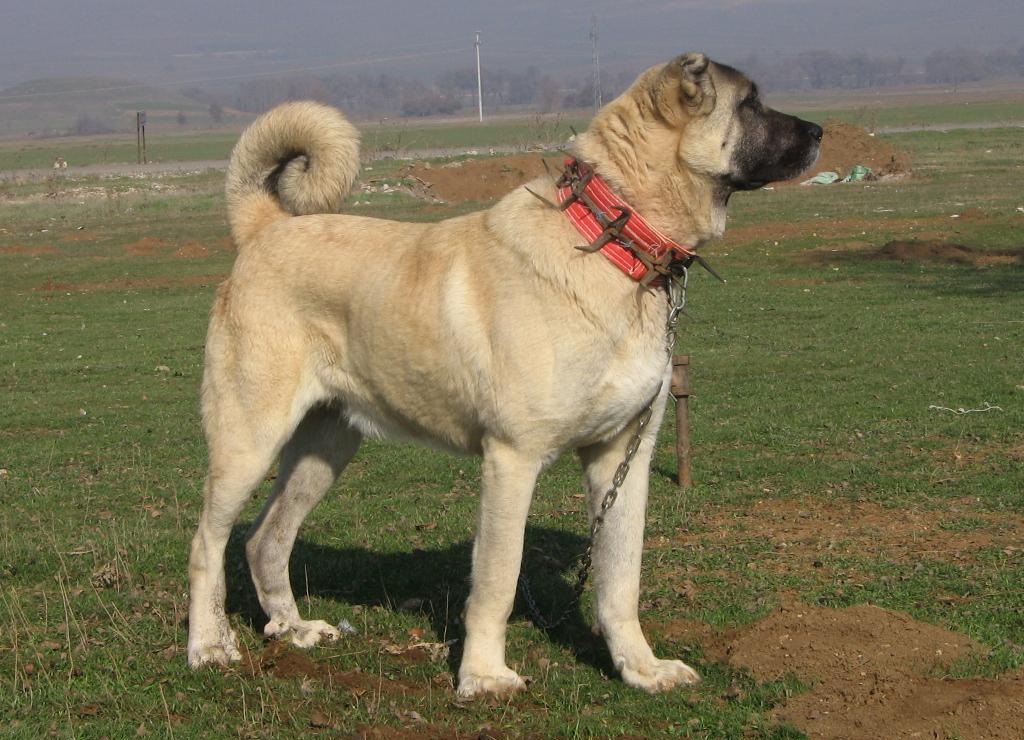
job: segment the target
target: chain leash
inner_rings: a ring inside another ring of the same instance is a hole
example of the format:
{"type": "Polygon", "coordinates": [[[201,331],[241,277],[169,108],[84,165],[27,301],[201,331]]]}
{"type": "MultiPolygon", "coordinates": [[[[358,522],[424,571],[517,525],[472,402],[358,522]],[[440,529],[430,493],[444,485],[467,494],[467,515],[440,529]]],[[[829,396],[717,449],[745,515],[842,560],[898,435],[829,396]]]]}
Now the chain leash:
{"type": "MultiPolygon", "coordinates": [[[[610,487],[602,499],[599,510],[591,523],[588,543],[575,568],[575,580],[571,599],[557,618],[549,620],[540,609],[530,587],[529,580],[521,567],[518,584],[520,592],[533,622],[546,631],[551,631],[566,622],[580,602],[593,565],[592,560],[594,546],[603,527],[607,513],[615,503],[619,495],[619,490],[630,470],[630,466],[641,444],[642,436],[653,416],[653,408],[664,386],[663,380],[654,395],[637,417],[637,428],[627,444],[623,461],[617,467],[610,487]]],[[[666,354],[671,357],[674,347],[679,318],[685,308],[689,272],[686,264],[678,263],[667,277],[666,286],[668,305],[665,333],[666,354]]]]}

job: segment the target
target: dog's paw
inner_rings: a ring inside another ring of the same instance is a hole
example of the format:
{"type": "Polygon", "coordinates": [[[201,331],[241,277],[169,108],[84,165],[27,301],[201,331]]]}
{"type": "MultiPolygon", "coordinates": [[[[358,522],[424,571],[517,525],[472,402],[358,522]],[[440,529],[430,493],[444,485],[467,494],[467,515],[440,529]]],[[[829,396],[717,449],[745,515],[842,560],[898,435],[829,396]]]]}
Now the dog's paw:
{"type": "Polygon", "coordinates": [[[700,677],[694,669],[679,660],[663,660],[655,659],[651,663],[638,667],[623,666],[621,670],[621,677],[627,685],[642,689],[652,694],[667,691],[678,686],[695,684],[700,681],[700,677]]]}
{"type": "Polygon", "coordinates": [[[486,696],[506,697],[526,689],[528,683],[513,670],[506,668],[499,674],[495,675],[468,674],[460,676],[457,696],[463,699],[471,699],[486,696]]]}
{"type": "Polygon", "coordinates": [[[335,627],[322,620],[300,620],[294,621],[270,620],[264,628],[264,635],[270,638],[287,639],[294,645],[301,648],[309,648],[322,643],[335,643],[342,637],[340,631],[335,627]]]}
{"type": "Polygon", "coordinates": [[[227,666],[231,663],[240,661],[242,657],[237,647],[236,637],[234,631],[228,631],[220,639],[207,642],[198,641],[194,644],[188,644],[188,665],[194,669],[207,664],[223,666],[227,666]]]}

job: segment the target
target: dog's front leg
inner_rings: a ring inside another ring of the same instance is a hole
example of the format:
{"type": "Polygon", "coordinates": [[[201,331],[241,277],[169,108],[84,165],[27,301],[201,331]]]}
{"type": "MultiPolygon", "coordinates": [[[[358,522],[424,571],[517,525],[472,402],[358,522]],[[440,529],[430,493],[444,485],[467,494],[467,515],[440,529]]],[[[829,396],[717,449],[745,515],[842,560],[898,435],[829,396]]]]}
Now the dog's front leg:
{"type": "Polygon", "coordinates": [[[525,526],[533,490],[541,465],[537,455],[526,455],[505,444],[485,440],[478,527],[473,547],[471,592],[466,605],[464,617],[466,633],[464,652],[459,672],[458,694],[464,698],[486,694],[507,694],[525,688],[525,683],[516,672],[507,667],[505,660],[505,637],[507,621],[512,609],[521,562],[525,526]]]}
{"type": "MultiPolygon", "coordinates": [[[[641,563],[650,462],[664,410],[666,394],[662,393],[655,403],[651,420],[642,436],[640,445],[614,503],[608,511],[594,544],[593,563],[597,602],[596,607],[598,625],[607,643],[614,664],[627,684],[653,693],[699,681],[698,673],[681,661],[658,659],[653,653],[641,629],[638,616],[641,563]]],[[[617,468],[624,460],[628,443],[636,432],[637,424],[635,420],[612,440],[580,450],[588,487],[588,505],[591,521],[598,515],[617,468]]]]}

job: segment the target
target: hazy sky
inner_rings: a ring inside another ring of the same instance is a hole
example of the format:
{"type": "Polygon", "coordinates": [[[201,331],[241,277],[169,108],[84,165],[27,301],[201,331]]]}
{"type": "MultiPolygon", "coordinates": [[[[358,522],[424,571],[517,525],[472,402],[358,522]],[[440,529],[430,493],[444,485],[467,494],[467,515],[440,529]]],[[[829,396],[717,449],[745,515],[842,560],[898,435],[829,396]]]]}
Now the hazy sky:
{"type": "Polygon", "coordinates": [[[482,30],[484,63],[513,69],[535,64],[547,70],[585,71],[590,63],[589,29],[591,13],[598,16],[602,64],[637,69],[689,49],[703,50],[724,61],[739,59],[754,51],[767,54],[816,48],[922,57],[942,47],[1019,48],[1024,42],[1024,2],[1020,0],[609,0],[537,2],[533,0],[465,0],[432,3],[421,0],[249,0],[0,0],[0,87],[35,78],[98,75],[162,82],[229,80],[292,69],[382,71],[431,75],[438,71],[471,65],[473,31],[482,30]]]}

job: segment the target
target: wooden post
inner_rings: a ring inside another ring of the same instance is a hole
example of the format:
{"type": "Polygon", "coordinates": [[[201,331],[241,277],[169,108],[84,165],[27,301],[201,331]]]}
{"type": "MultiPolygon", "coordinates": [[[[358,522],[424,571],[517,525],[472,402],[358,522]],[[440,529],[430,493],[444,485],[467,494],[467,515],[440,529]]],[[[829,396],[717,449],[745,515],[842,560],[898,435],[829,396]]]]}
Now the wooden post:
{"type": "Polygon", "coordinates": [[[672,374],[670,392],[676,401],[676,416],[677,438],[676,444],[677,462],[677,484],[685,489],[693,486],[691,466],[689,417],[688,401],[691,394],[688,373],[689,355],[674,355],[672,359],[672,374]]]}
{"type": "Polygon", "coordinates": [[[145,135],[146,115],[146,111],[138,111],[136,116],[137,130],[137,160],[139,164],[143,164],[147,163],[145,135]]]}

